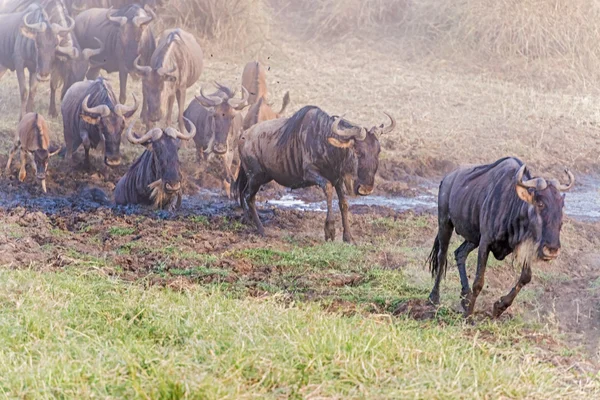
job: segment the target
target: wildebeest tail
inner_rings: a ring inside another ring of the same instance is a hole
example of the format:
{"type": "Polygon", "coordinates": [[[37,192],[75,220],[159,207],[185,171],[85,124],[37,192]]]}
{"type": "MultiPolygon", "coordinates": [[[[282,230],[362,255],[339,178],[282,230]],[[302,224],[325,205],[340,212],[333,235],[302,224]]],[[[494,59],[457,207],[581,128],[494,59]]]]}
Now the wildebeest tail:
{"type": "Polygon", "coordinates": [[[290,102],[290,98],[289,91],[287,91],[284,96],[283,99],[282,106],[279,112],[277,113],[278,117],[281,117],[285,111],[288,106],[290,102]]]}
{"type": "Polygon", "coordinates": [[[248,181],[246,173],[242,165],[240,165],[236,181],[235,180],[233,191],[237,193],[238,200],[242,208],[244,208],[244,195],[247,189],[248,181]]]}
{"type": "MultiPolygon", "coordinates": [[[[439,267],[440,269],[439,263],[438,256],[440,245],[439,235],[436,236],[433,247],[428,257],[427,262],[429,264],[429,268],[433,278],[438,274],[439,267]]],[[[445,275],[445,271],[444,272],[445,275]]]]}

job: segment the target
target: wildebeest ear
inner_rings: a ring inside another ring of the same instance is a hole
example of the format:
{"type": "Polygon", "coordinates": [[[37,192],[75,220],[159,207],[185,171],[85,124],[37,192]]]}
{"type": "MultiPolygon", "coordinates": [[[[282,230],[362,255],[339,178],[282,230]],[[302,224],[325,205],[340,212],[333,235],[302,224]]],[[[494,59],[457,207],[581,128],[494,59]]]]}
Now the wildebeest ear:
{"type": "Polygon", "coordinates": [[[533,188],[527,188],[517,185],[516,184],[516,189],[518,197],[522,200],[528,203],[533,204],[534,204],[534,199],[535,189],[533,188]]]}
{"type": "Polygon", "coordinates": [[[31,31],[30,29],[25,26],[21,26],[20,29],[22,35],[30,39],[35,40],[36,36],[35,32],[31,31]]]}
{"type": "Polygon", "coordinates": [[[350,148],[354,146],[354,141],[353,139],[345,141],[338,140],[337,138],[331,137],[327,139],[329,143],[330,144],[335,147],[342,148],[350,148]]]}
{"type": "Polygon", "coordinates": [[[99,122],[100,118],[90,116],[82,113],[80,116],[84,122],[85,122],[92,125],[97,125],[99,122]]]}

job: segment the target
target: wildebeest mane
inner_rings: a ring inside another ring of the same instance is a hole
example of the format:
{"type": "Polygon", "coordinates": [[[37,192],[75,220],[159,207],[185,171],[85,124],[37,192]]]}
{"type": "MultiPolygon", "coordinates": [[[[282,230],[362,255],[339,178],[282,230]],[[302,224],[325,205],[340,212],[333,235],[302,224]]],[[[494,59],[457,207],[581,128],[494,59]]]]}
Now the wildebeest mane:
{"type": "MultiPolygon", "coordinates": [[[[294,137],[300,133],[302,129],[309,129],[315,136],[324,135],[324,137],[328,137],[332,136],[331,127],[334,121],[334,116],[331,116],[316,106],[305,106],[289,118],[280,129],[281,133],[278,140],[278,145],[286,145],[294,137]],[[316,111],[310,121],[305,124],[303,122],[307,114],[312,110],[316,110],[316,111]]],[[[344,120],[340,120],[339,126],[343,129],[349,129],[354,126],[344,120]]]]}
{"type": "Polygon", "coordinates": [[[134,17],[138,16],[138,11],[144,9],[138,4],[132,4],[125,6],[116,10],[112,15],[112,16],[119,17],[127,17],[128,21],[131,21],[134,17]]]}
{"type": "MultiPolygon", "coordinates": [[[[91,95],[88,101],[88,106],[92,107],[103,104],[108,106],[112,113],[114,112],[114,108],[117,103],[117,101],[113,91],[110,85],[106,79],[102,78],[98,78],[90,85],[83,97],[84,99],[87,95],[91,95]]],[[[80,104],[78,106],[81,110],[83,105],[80,104]]]]}
{"type": "MultiPolygon", "coordinates": [[[[468,180],[475,179],[497,167],[500,164],[510,159],[515,160],[519,166],[523,166],[523,162],[519,159],[515,157],[504,157],[491,164],[481,165],[474,168],[468,175],[468,180]]],[[[529,172],[526,167],[526,170],[524,176],[526,179],[530,179],[529,172]]]]}

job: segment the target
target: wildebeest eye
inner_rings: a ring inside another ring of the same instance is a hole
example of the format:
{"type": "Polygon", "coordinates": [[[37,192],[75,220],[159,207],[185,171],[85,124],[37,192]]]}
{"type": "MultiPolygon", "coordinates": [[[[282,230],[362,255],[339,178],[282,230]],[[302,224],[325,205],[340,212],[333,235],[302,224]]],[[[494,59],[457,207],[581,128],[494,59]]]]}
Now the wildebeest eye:
{"type": "Polygon", "coordinates": [[[542,209],[546,206],[545,205],[544,203],[540,201],[541,202],[537,202],[537,207],[541,209],[542,209]]]}

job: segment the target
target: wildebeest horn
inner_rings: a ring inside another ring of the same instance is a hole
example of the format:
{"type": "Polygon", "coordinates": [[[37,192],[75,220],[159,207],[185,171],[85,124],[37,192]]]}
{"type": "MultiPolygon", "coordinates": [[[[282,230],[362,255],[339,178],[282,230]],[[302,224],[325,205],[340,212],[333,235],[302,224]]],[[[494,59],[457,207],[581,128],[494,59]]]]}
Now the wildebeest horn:
{"type": "Polygon", "coordinates": [[[75,25],[75,22],[73,18],[69,16],[66,16],[68,24],[65,28],[62,25],[54,23],[52,25],[52,29],[53,33],[57,34],[69,32],[73,30],[75,25]]]}
{"type": "Polygon", "coordinates": [[[90,95],[87,95],[84,99],[82,103],[82,107],[83,109],[86,113],[99,115],[101,117],[106,117],[110,115],[110,108],[106,105],[104,104],[100,105],[90,108],[88,107],[88,103],[90,95]]]}
{"type": "Polygon", "coordinates": [[[118,17],[115,17],[111,15],[113,14],[113,10],[111,7],[107,12],[106,16],[109,21],[119,24],[120,26],[124,26],[127,22],[127,17],[122,16],[118,17]]]}
{"type": "Polygon", "coordinates": [[[115,105],[115,112],[118,116],[123,117],[127,114],[136,111],[138,107],[138,103],[135,94],[132,94],[134,99],[134,105],[132,106],[128,106],[120,104],[115,105]]]}
{"type": "Polygon", "coordinates": [[[196,96],[195,99],[201,104],[205,106],[211,107],[215,107],[219,105],[223,102],[223,99],[219,97],[215,96],[208,96],[204,94],[203,89],[201,86],[200,93],[200,97],[196,96]]]}
{"type": "Polygon", "coordinates": [[[175,67],[174,65],[173,67],[167,70],[165,67],[161,67],[157,69],[157,73],[161,76],[168,76],[173,74],[177,69],[176,65],[175,67]]]}
{"type": "Polygon", "coordinates": [[[100,54],[104,51],[104,44],[101,40],[96,37],[94,37],[95,41],[99,44],[100,47],[96,49],[83,49],[82,52],[83,58],[87,61],[88,61],[93,57],[100,54]]]}
{"type": "Polygon", "coordinates": [[[73,46],[57,46],[56,51],[59,53],[69,57],[71,59],[78,59],[80,55],[80,50],[73,46]]]}
{"type": "Polygon", "coordinates": [[[153,69],[149,66],[140,66],[139,64],[139,60],[141,56],[142,55],[138,55],[134,61],[133,65],[135,70],[139,73],[143,75],[145,75],[149,74],[152,70],[153,69]]]}
{"type": "Polygon", "coordinates": [[[47,28],[47,24],[44,22],[40,22],[32,24],[27,23],[27,18],[31,15],[32,15],[34,11],[31,11],[23,16],[23,22],[26,27],[33,31],[38,32],[44,32],[47,28]]]}
{"type": "Polygon", "coordinates": [[[332,133],[343,138],[352,139],[352,138],[361,141],[366,138],[366,129],[362,127],[353,127],[352,130],[347,130],[351,132],[345,132],[345,130],[341,130],[337,127],[342,118],[338,116],[334,121],[331,128],[332,133]]]}
{"type": "Polygon", "coordinates": [[[133,22],[138,28],[145,24],[146,24],[152,21],[156,16],[152,10],[148,7],[143,7],[147,14],[145,15],[147,16],[137,16],[133,18],[133,22]]]}
{"type": "Polygon", "coordinates": [[[560,191],[566,191],[572,188],[574,184],[575,180],[575,178],[573,174],[567,169],[565,169],[565,173],[568,175],[569,179],[569,183],[565,185],[566,184],[561,184],[557,179],[553,179],[549,182],[554,186],[560,191]]]}
{"type": "Polygon", "coordinates": [[[241,100],[232,98],[228,99],[228,104],[233,108],[239,111],[244,109],[248,105],[249,93],[247,89],[243,86],[242,87],[242,95],[243,95],[241,100]]]}
{"type": "Polygon", "coordinates": [[[541,178],[535,178],[523,181],[523,177],[526,167],[524,164],[518,171],[516,176],[518,185],[525,188],[534,188],[541,191],[547,188],[547,183],[545,179],[541,178]]]}
{"type": "Polygon", "coordinates": [[[183,116],[184,122],[184,128],[187,132],[181,132],[174,128],[168,127],[165,131],[166,134],[174,138],[178,138],[184,140],[188,140],[194,137],[196,133],[196,128],[194,124],[187,118],[183,116]],[[190,126],[190,130],[188,131],[185,125],[185,121],[190,126]]]}
{"type": "Polygon", "coordinates": [[[383,113],[390,119],[391,123],[391,125],[387,127],[381,128],[381,134],[388,134],[392,132],[395,128],[396,126],[396,122],[395,120],[389,113],[385,112],[383,113]]]}
{"type": "Polygon", "coordinates": [[[131,123],[126,132],[126,136],[129,141],[134,144],[144,144],[149,141],[155,141],[159,140],[162,136],[163,132],[160,128],[154,128],[149,131],[141,137],[136,137],[133,132],[133,128],[138,119],[136,119],[131,123]]]}

